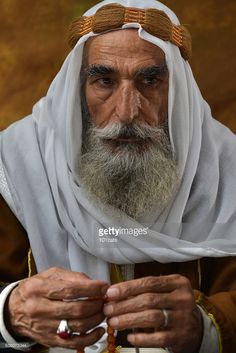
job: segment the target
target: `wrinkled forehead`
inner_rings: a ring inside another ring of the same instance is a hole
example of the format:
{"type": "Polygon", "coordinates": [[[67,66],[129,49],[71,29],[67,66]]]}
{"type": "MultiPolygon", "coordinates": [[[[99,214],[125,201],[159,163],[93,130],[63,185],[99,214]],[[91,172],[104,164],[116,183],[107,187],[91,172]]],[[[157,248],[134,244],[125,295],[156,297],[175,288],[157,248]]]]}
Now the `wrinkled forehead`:
{"type": "Polygon", "coordinates": [[[128,28],[126,29],[111,31],[88,39],[84,46],[83,59],[84,64],[88,65],[108,63],[111,65],[115,63],[121,61],[125,64],[131,63],[134,65],[139,63],[144,66],[147,64],[162,64],[165,60],[165,55],[163,50],[158,46],[141,38],[140,37],[136,28],[128,28]]]}

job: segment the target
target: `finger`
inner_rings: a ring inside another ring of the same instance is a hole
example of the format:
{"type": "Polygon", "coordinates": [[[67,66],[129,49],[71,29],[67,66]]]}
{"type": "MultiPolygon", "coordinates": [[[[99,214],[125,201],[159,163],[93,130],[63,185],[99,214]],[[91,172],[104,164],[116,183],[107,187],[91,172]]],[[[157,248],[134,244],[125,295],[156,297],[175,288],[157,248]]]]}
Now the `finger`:
{"type": "Polygon", "coordinates": [[[102,337],[105,332],[104,328],[100,327],[95,329],[91,332],[83,335],[78,335],[80,336],[73,335],[71,339],[66,340],[66,341],[58,337],[57,342],[58,342],[58,346],[67,348],[72,349],[77,349],[77,350],[90,346],[94,344],[102,337]]]}
{"type": "Polygon", "coordinates": [[[151,292],[157,292],[161,293],[174,291],[175,289],[180,287],[183,283],[179,279],[183,276],[177,275],[170,275],[168,276],[163,276],[155,277],[151,276],[133,280],[124,282],[110,286],[106,294],[108,300],[118,300],[125,299],[129,297],[144,293],[151,292]]]}
{"type": "Polygon", "coordinates": [[[40,276],[48,279],[63,280],[67,277],[69,276],[71,281],[75,280],[73,281],[77,282],[78,281],[78,277],[83,278],[90,279],[92,279],[83,272],[77,272],[69,270],[66,270],[62,268],[58,267],[51,267],[53,268],[49,268],[49,269],[39,273],[40,276]]]}
{"type": "MultiPolygon", "coordinates": [[[[23,335],[27,332],[27,336],[32,337],[39,335],[44,336],[46,331],[48,335],[55,336],[61,320],[59,320],[48,318],[42,318],[44,319],[38,318],[32,318],[29,320],[23,320],[21,323],[21,331],[23,335]]],[[[95,315],[79,320],[72,319],[68,319],[67,322],[70,329],[74,332],[85,333],[90,330],[99,325],[104,319],[104,315],[100,312],[95,315]]]]}
{"type": "MultiPolygon", "coordinates": [[[[77,272],[56,267],[53,267],[46,271],[41,272],[38,276],[43,277],[47,279],[62,280],[67,280],[71,282],[74,282],[77,286],[78,282],[84,279],[84,280],[88,280],[92,281],[92,279],[86,274],[82,272],[77,272]]],[[[104,281],[98,281],[103,283],[108,285],[108,283],[104,281]]]]}
{"type": "Polygon", "coordinates": [[[104,320],[104,315],[101,313],[97,313],[97,314],[90,317],[85,318],[80,320],[68,320],[69,327],[71,328],[73,332],[78,332],[83,334],[97,326],[104,320]]]}
{"type": "Polygon", "coordinates": [[[52,318],[60,320],[67,318],[68,319],[82,319],[86,317],[89,317],[99,312],[102,312],[104,301],[100,300],[93,301],[89,301],[85,300],[73,302],[54,301],[43,298],[39,300],[36,306],[34,299],[29,299],[25,304],[25,312],[29,315],[36,317],[42,317],[52,318]]]}
{"type": "Polygon", "coordinates": [[[154,293],[146,293],[140,295],[116,302],[110,302],[104,305],[104,314],[108,317],[119,315],[132,312],[138,312],[143,311],[149,309],[158,309],[165,308],[172,309],[175,305],[175,301],[176,303],[175,297],[170,294],[154,293]]]}
{"type": "Polygon", "coordinates": [[[137,328],[153,328],[153,327],[157,328],[162,327],[165,321],[165,318],[162,311],[153,309],[151,310],[147,310],[142,312],[134,313],[130,313],[119,316],[113,317],[112,318],[108,320],[108,324],[115,329],[137,328]]]}
{"type": "Polygon", "coordinates": [[[159,331],[161,332],[147,333],[134,333],[128,334],[127,339],[132,345],[140,347],[163,347],[161,348],[168,347],[173,347],[175,344],[175,339],[171,331],[159,331]]]}
{"type": "MultiPolygon", "coordinates": [[[[99,312],[102,313],[102,309],[104,304],[104,301],[100,300],[93,301],[89,301],[85,300],[86,301],[81,301],[74,303],[64,303],[60,313],[57,309],[56,307],[57,317],[58,319],[62,319],[66,317],[69,319],[81,319],[87,317],[89,317],[99,312]]],[[[62,304],[58,304],[58,302],[57,301],[56,306],[60,306],[62,304]]]]}
{"type": "Polygon", "coordinates": [[[69,349],[81,349],[85,347],[90,346],[96,343],[103,335],[105,331],[103,327],[99,327],[86,334],[80,335],[74,335],[66,340],[63,339],[54,333],[54,335],[46,334],[42,335],[41,333],[36,333],[30,336],[33,340],[45,346],[52,347],[61,347],[69,349]]]}
{"type": "Polygon", "coordinates": [[[22,296],[25,298],[29,298],[33,296],[39,297],[41,296],[45,298],[57,300],[67,300],[79,298],[99,296],[97,297],[103,297],[107,290],[109,286],[106,282],[102,281],[95,280],[91,280],[86,278],[80,279],[75,285],[74,281],[64,280],[55,280],[44,278],[40,276],[34,276],[29,279],[24,281],[20,283],[19,288],[22,292],[22,296]]]}
{"type": "MultiPolygon", "coordinates": [[[[99,325],[104,319],[104,316],[100,313],[97,314],[90,317],[79,320],[75,320],[67,319],[67,322],[69,327],[73,333],[77,333],[84,334],[88,331],[99,325]]],[[[50,320],[47,325],[42,323],[44,322],[37,322],[37,324],[34,324],[34,332],[41,332],[42,336],[45,332],[46,329],[48,333],[54,335],[56,334],[60,321],[56,320],[50,320]]]]}

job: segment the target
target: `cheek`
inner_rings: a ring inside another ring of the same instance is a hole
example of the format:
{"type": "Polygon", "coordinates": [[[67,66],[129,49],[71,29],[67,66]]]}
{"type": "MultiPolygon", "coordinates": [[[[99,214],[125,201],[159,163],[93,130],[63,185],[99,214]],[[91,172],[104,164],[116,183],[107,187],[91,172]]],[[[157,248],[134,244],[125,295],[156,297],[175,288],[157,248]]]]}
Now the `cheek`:
{"type": "MultiPolygon", "coordinates": [[[[87,105],[90,115],[93,121],[94,120],[95,120],[97,115],[98,105],[97,99],[91,87],[87,84],[85,86],[85,94],[87,105]]],[[[95,122],[96,124],[96,121],[95,122]]]]}
{"type": "Polygon", "coordinates": [[[163,95],[161,100],[160,102],[158,114],[159,114],[160,123],[162,123],[167,119],[168,115],[168,90],[165,95],[163,95]]]}
{"type": "Polygon", "coordinates": [[[161,97],[160,95],[156,95],[153,97],[149,97],[149,99],[145,98],[141,99],[141,112],[143,120],[145,120],[149,125],[154,126],[160,125],[166,118],[168,113],[168,97],[161,97]]]}
{"type": "Polygon", "coordinates": [[[142,118],[150,125],[155,126],[162,124],[165,119],[166,121],[168,114],[168,95],[169,87],[168,80],[166,80],[166,81],[159,85],[157,89],[148,89],[142,94],[141,105],[142,118]]]}
{"type": "Polygon", "coordinates": [[[88,108],[91,118],[95,125],[99,127],[102,127],[106,125],[109,119],[109,105],[108,105],[95,94],[94,94],[93,90],[86,86],[85,91],[85,95],[88,108]]]}
{"type": "Polygon", "coordinates": [[[159,124],[161,124],[168,119],[168,87],[164,94],[161,95],[159,103],[158,110],[159,124]]]}

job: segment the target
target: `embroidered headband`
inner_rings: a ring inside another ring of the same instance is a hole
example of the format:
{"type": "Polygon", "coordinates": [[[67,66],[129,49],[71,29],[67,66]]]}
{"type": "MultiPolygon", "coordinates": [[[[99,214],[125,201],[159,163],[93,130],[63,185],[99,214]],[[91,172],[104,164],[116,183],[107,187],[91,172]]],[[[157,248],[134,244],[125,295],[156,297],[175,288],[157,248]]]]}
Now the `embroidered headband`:
{"type": "Polygon", "coordinates": [[[191,40],[191,35],[185,26],[173,24],[165,12],[153,8],[147,9],[143,9],[127,7],[115,3],[106,5],[97,10],[93,16],[82,16],[74,20],[71,25],[69,31],[69,43],[72,48],[76,45],[77,41],[84,35],[92,31],[97,34],[121,28],[124,24],[131,23],[139,23],[145,31],[165,41],[168,41],[179,47],[182,57],[187,61],[191,56],[192,49],[191,40]]]}

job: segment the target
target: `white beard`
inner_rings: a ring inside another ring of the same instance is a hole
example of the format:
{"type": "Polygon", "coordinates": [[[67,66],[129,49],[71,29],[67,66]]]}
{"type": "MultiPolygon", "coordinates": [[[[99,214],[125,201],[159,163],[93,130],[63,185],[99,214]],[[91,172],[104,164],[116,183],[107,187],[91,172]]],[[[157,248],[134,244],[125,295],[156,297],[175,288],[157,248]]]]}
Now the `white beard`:
{"type": "Polygon", "coordinates": [[[86,189],[90,199],[107,211],[110,205],[136,219],[156,209],[162,210],[170,200],[178,183],[178,177],[177,168],[171,145],[167,134],[164,129],[152,127],[144,123],[140,124],[135,123],[125,128],[120,123],[100,129],[94,127],[88,128],[84,139],[82,156],[78,168],[81,185],[86,189]],[[119,143],[112,146],[109,140],[119,136],[123,136],[125,130],[125,136],[138,136],[141,140],[136,143],[119,143]]]}

